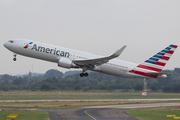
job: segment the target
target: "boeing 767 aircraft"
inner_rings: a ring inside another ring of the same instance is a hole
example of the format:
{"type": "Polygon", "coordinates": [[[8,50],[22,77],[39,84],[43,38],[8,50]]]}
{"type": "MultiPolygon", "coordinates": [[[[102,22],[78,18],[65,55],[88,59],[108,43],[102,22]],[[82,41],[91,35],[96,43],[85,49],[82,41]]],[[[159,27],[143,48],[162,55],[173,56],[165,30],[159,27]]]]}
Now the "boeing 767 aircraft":
{"type": "Polygon", "coordinates": [[[52,62],[57,63],[59,67],[68,68],[68,69],[73,68],[81,68],[83,72],[79,75],[82,77],[84,76],[87,77],[88,75],[87,70],[89,70],[103,73],[121,77],[138,78],[165,78],[167,77],[166,73],[161,72],[163,68],[166,64],[175,50],[178,46],[172,44],[167,47],[153,56],[146,60],[140,64],[137,64],[129,62],[116,59],[123,51],[126,47],[126,45],[119,49],[111,55],[106,57],[76,50],[71,49],[43,43],[29,40],[21,39],[12,39],[5,43],[4,44],[5,47],[14,53],[14,57],[13,60],[16,61],[16,58],[17,54],[25,56],[43,60],[52,62]]]}

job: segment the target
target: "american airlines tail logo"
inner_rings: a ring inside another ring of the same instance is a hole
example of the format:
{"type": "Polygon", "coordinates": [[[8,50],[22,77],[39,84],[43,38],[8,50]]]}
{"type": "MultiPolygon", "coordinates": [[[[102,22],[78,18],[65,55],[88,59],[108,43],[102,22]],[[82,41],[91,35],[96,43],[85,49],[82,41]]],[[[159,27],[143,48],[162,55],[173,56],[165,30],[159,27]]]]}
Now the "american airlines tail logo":
{"type": "Polygon", "coordinates": [[[169,60],[171,56],[177,48],[179,46],[175,45],[172,44],[170,45],[153,56],[147,60],[140,64],[134,69],[133,68],[130,72],[129,70],[130,73],[134,73],[136,74],[145,76],[155,78],[159,77],[158,76],[158,74],[148,74],[148,72],[160,73],[165,65],[166,65],[167,61],[169,60]]]}
{"type": "Polygon", "coordinates": [[[29,44],[32,44],[34,42],[31,42],[24,47],[26,49],[27,49],[29,44]]]}

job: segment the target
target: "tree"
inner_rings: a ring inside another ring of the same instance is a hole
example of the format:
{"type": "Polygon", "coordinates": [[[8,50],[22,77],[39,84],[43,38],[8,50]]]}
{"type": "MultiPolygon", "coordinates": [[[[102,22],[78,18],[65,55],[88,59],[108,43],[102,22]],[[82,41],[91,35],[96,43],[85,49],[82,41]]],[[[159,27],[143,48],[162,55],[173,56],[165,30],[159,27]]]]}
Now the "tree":
{"type": "Polygon", "coordinates": [[[50,90],[51,88],[51,86],[49,84],[45,83],[45,84],[41,86],[41,90],[50,90]]]}
{"type": "Polygon", "coordinates": [[[5,85],[7,86],[3,86],[3,91],[9,91],[9,86],[5,85]]]}
{"type": "Polygon", "coordinates": [[[18,78],[14,80],[13,83],[13,84],[18,85],[23,84],[23,79],[22,78],[18,78]]]}
{"type": "Polygon", "coordinates": [[[6,84],[13,81],[13,80],[17,78],[18,77],[12,76],[6,74],[1,77],[2,82],[6,84]]]}
{"type": "Polygon", "coordinates": [[[78,74],[82,72],[80,71],[75,70],[73,71],[67,71],[63,74],[66,76],[77,74],[80,75],[78,74]]]}
{"type": "Polygon", "coordinates": [[[164,91],[162,92],[171,92],[172,90],[173,89],[169,86],[165,86],[165,88],[164,86],[162,90],[164,91]]]}
{"type": "Polygon", "coordinates": [[[98,89],[103,90],[109,90],[108,86],[103,83],[99,83],[98,85],[98,89]]]}
{"type": "Polygon", "coordinates": [[[152,91],[158,91],[158,85],[155,83],[151,85],[150,88],[152,91]]]}
{"type": "Polygon", "coordinates": [[[47,83],[53,84],[57,84],[59,82],[57,78],[55,77],[51,77],[53,78],[48,78],[44,81],[47,83]]]}
{"type": "Polygon", "coordinates": [[[178,72],[176,73],[180,74],[180,68],[176,68],[175,67],[174,72],[178,72]]]}
{"type": "Polygon", "coordinates": [[[135,87],[133,88],[138,91],[143,90],[143,85],[139,83],[136,83],[135,87]]]}
{"type": "Polygon", "coordinates": [[[75,86],[74,89],[76,90],[80,90],[81,88],[79,84],[75,86]]]}
{"type": "Polygon", "coordinates": [[[173,90],[172,88],[173,92],[177,92],[175,93],[180,92],[180,84],[176,84],[178,85],[174,85],[173,90]]]}
{"type": "Polygon", "coordinates": [[[61,78],[63,75],[63,73],[59,71],[54,69],[51,69],[49,70],[45,73],[43,77],[47,79],[48,78],[54,78],[52,77],[61,78]]]}
{"type": "MultiPolygon", "coordinates": [[[[19,77],[19,78],[14,76],[6,75],[0,75],[0,90],[19,90],[23,89],[36,91],[34,90],[53,90],[57,89],[66,90],[74,90],[72,89],[78,90],[82,89],[84,87],[83,91],[93,90],[91,89],[98,90],[107,90],[124,89],[124,91],[129,91],[129,89],[142,90],[143,88],[143,79],[137,78],[129,79],[131,78],[125,78],[117,77],[100,73],[92,72],[91,71],[89,77],[82,77],[84,78],[79,77],[79,74],[77,74],[69,75],[65,77],[60,77],[64,74],[56,70],[48,70],[44,76],[34,76],[31,80],[27,81],[28,77],[27,76],[19,77]],[[87,87],[88,85],[88,89],[84,89],[87,87]]],[[[162,79],[152,79],[148,80],[147,88],[156,91],[159,89],[162,89],[164,93],[165,92],[180,92],[180,69],[175,67],[174,71],[170,70],[162,71],[165,72],[172,73],[166,77],[168,78],[162,79]]]]}

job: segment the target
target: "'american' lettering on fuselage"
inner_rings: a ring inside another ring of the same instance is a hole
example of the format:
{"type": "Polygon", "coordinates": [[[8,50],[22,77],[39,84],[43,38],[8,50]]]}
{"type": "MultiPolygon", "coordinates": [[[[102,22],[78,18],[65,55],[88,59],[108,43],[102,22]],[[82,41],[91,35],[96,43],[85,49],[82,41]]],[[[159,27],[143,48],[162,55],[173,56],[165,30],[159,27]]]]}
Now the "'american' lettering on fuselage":
{"type": "Polygon", "coordinates": [[[69,52],[59,51],[61,50],[56,50],[56,48],[54,49],[47,48],[40,46],[36,46],[38,45],[34,44],[31,50],[35,50],[40,52],[44,52],[48,54],[53,54],[59,56],[65,57],[69,57],[70,56],[69,52]]]}

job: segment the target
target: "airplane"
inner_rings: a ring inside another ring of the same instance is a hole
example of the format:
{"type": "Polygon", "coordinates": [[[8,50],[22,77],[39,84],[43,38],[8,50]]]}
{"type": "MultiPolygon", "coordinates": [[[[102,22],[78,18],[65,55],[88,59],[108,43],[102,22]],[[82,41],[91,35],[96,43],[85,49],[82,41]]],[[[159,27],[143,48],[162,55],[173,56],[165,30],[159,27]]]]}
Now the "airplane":
{"type": "Polygon", "coordinates": [[[87,77],[88,75],[89,74],[85,71],[89,71],[88,70],[107,74],[121,77],[134,78],[166,78],[168,73],[161,72],[163,68],[166,64],[167,62],[178,46],[172,44],[167,47],[153,56],[143,62],[139,64],[129,62],[117,59],[126,47],[126,45],[125,45],[120,49],[119,49],[109,56],[103,56],[85,52],[80,51],[62,47],[57,46],[43,43],[35,41],[23,39],[12,39],[7,42],[3,44],[6,48],[14,53],[13,56],[14,56],[13,60],[16,61],[16,57],[18,54],[24,56],[34,58],[51,62],[57,63],[59,67],[68,68],[68,69],[73,68],[75,68],[82,69],[82,73],[80,73],[80,77],[84,77],[83,76],[87,77]]]}

